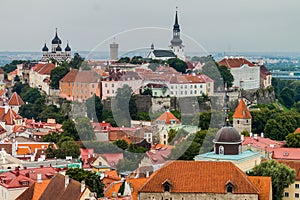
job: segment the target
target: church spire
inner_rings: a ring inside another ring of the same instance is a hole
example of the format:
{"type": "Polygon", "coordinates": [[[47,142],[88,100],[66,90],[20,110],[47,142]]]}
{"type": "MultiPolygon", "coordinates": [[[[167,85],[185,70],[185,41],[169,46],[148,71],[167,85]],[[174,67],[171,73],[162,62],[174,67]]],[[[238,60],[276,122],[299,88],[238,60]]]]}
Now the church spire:
{"type": "Polygon", "coordinates": [[[180,27],[178,22],[178,18],[177,11],[178,13],[177,8],[179,7],[176,7],[175,21],[173,28],[173,32],[174,31],[180,32],[180,28],[178,27],[180,27]]]}
{"type": "Polygon", "coordinates": [[[223,111],[225,116],[224,125],[225,126],[230,126],[229,119],[229,111],[230,109],[228,104],[229,102],[229,97],[227,91],[227,85],[225,85],[225,93],[224,100],[223,111]]]}

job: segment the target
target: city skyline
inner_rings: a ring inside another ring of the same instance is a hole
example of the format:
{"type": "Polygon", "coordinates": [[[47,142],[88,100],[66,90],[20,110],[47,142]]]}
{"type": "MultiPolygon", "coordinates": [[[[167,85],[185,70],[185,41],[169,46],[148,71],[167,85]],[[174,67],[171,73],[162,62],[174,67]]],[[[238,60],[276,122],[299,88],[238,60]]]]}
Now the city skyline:
{"type": "Polygon", "coordinates": [[[141,3],[137,0],[127,1],[109,0],[99,1],[95,0],[87,2],[77,1],[44,1],[30,0],[25,2],[19,1],[7,1],[1,2],[0,15],[5,20],[1,20],[0,24],[2,28],[0,40],[0,51],[40,51],[45,42],[49,45],[55,34],[55,28],[58,28],[59,35],[63,42],[63,49],[69,39],[72,51],[89,51],[93,50],[108,51],[108,43],[114,42],[112,38],[116,37],[115,41],[120,44],[120,51],[129,51],[135,49],[150,47],[153,42],[157,48],[168,48],[172,35],[172,29],[176,9],[178,5],[178,16],[184,45],[186,45],[186,51],[221,52],[255,51],[262,52],[299,52],[298,44],[300,40],[298,36],[300,32],[300,27],[296,26],[300,13],[296,10],[300,6],[300,2],[293,0],[288,3],[278,0],[251,1],[247,0],[241,1],[237,0],[221,1],[198,1],[194,0],[187,3],[178,0],[174,1],[168,0],[162,2],[157,0],[141,3]]]}

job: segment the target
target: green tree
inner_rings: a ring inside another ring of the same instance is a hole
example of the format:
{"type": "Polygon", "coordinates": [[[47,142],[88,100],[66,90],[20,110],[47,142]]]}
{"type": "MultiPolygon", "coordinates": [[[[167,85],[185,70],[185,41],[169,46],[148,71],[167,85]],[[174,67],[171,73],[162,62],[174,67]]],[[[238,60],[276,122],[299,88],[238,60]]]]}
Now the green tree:
{"type": "Polygon", "coordinates": [[[19,110],[19,114],[23,117],[25,118],[32,119],[32,118],[37,119],[39,114],[40,108],[33,104],[25,104],[21,106],[19,110]]]}
{"type": "Polygon", "coordinates": [[[80,139],[79,138],[75,125],[75,124],[72,120],[68,119],[69,120],[64,121],[62,125],[63,133],[62,131],[62,136],[68,136],[72,138],[76,141],[80,139]]]}
{"type": "Polygon", "coordinates": [[[186,69],[188,68],[187,64],[185,62],[178,58],[172,58],[167,60],[167,64],[169,64],[169,66],[173,68],[177,71],[182,73],[186,73],[186,69]]]}
{"type": "Polygon", "coordinates": [[[94,129],[93,128],[89,119],[90,118],[82,117],[77,119],[76,118],[75,126],[76,124],[76,129],[80,138],[82,141],[91,140],[95,139],[94,129]]]}
{"type": "Polygon", "coordinates": [[[174,129],[170,129],[168,132],[168,143],[169,143],[173,140],[177,133],[178,132],[174,129]]]}
{"type": "Polygon", "coordinates": [[[288,147],[293,148],[300,148],[300,134],[291,133],[286,136],[286,140],[288,147]]]}
{"type": "Polygon", "coordinates": [[[226,83],[228,87],[232,87],[234,79],[234,78],[229,69],[225,66],[219,66],[218,68],[221,75],[223,79],[225,85],[225,83],[226,83]]]}
{"type": "Polygon", "coordinates": [[[87,116],[94,121],[102,121],[106,119],[104,118],[103,117],[103,105],[101,101],[100,97],[94,94],[91,98],[87,99],[86,103],[87,111],[87,116]]]}
{"type": "Polygon", "coordinates": [[[39,113],[38,118],[42,121],[47,121],[47,119],[55,119],[57,123],[62,123],[64,121],[64,117],[59,108],[55,105],[50,105],[48,106],[44,105],[42,109],[44,109],[39,113]]]}
{"type": "Polygon", "coordinates": [[[56,132],[51,132],[53,133],[50,133],[42,137],[42,141],[45,142],[52,142],[56,144],[59,140],[60,139],[60,135],[56,132]]]}
{"type": "Polygon", "coordinates": [[[66,175],[68,175],[73,179],[80,182],[84,180],[86,185],[87,185],[91,192],[95,192],[97,195],[97,197],[102,197],[103,195],[103,191],[104,185],[101,181],[99,176],[94,172],[89,171],[77,168],[71,168],[67,170],[66,175]]]}
{"type": "Polygon", "coordinates": [[[59,81],[70,71],[68,67],[60,66],[59,66],[55,68],[51,71],[50,76],[50,77],[51,83],[50,81],[50,86],[55,89],[59,89],[59,81]]]}
{"type": "Polygon", "coordinates": [[[12,92],[17,92],[19,95],[25,92],[29,87],[28,83],[23,84],[20,82],[16,82],[13,87],[12,90],[12,92]]]}
{"type": "Polygon", "coordinates": [[[122,57],[116,62],[119,63],[129,63],[130,62],[130,58],[128,57],[122,57]]]}
{"type": "Polygon", "coordinates": [[[67,140],[69,141],[65,141],[61,143],[61,145],[60,149],[63,153],[64,151],[65,156],[72,156],[72,158],[78,158],[80,154],[80,149],[78,144],[73,140],[67,140]]]}
{"type": "Polygon", "coordinates": [[[195,156],[199,154],[200,145],[195,142],[184,141],[180,143],[175,145],[175,148],[172,149],[170,155],[169,154],[169,159],[174,160],[193,160],[195,156]]]}
{"type": "Polygon", "coordinates": [[[280,98],[279,98],[282,103],[288,108],[291,108],[293,105],[295,101],[295,94],[293,90],[287,87],[283,89],[280,93],[280,98]]]}
{"type": "Polygon", "coordinates": [[[269,161],[264,162],[256,166],[249,172],[248,171],[248,175],[253,176],[267,176],[271,177],[272,181],[272,190],[273,200],[281,200],[283,196],[284,189],[288,187],[289,185],[295,181],[296,175],[295,171],[289,167],[283,164],[281,164],[273,160],[269,160],[269,161]]]}
{"type": "Polygon", "coordinates": [[[123,150],[126,150],[128,147],[128,143],[124,140],[118,140],[112,143],[117,146],[119,148],[123,150]]]}
{"type": "Polygon", "coordinates": [[[40,92],[37,88],[28,88],[26,92],[22,95],[21,93],[22,98],[24,102],[27,102],[32,104],[35,103],[36,100],[42,98],[42,96],[40,92]]]}
{"type": "Polygon", "coordinates": [[[85,59],[78,54],[80,53],[74,53],[74,55],[72,59],[69,64],[73,67],[71,68],[78,69],[80,68],[82,63],[85,59]]]}

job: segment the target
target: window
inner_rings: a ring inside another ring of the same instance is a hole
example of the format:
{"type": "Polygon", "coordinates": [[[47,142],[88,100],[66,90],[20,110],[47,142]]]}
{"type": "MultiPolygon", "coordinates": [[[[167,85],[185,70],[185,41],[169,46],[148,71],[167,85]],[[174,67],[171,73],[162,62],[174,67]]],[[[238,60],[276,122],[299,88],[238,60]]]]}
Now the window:
{"type": "Polygon", "coordinates": [[[114,87],[114,84],[112,84],[112,87],[114,87]]]}
{"type": "Polygon", "coordinates": [[[295,198],[299,198],[299,193],[295,193],[295,198]]]}
{"type": "Polygon", "coordinates": [[[239,120],[237,120],[237,124],[239,124],[239,120]]]}
{"type": "Polygon", "coordinates": [[[224,147],[223,146],[219,146],[219,153],[220,155],[224,155],[224,147]]]}
{"type": "Polygon", "coordinates": [[[105,83],[105,87],[107,87],[107,83],[105,83]]]}
{"type": "Polygon", "coordinates": [[[164,185],[164,192],[170,192],[170,185],[167,181],[164,185]]]}
{"type": "Polygon", "coordinates": [[[232,193],[233,191],[233,184],[229,183],[226,185],[226,192],[228,193],[232,193]]]}
{"type": "Polygon", "coordinates": [[[289,193],[287,192],[285,192],[284,195],[284,197],[289,197],[289,193]]]}
{"type": "Polygon", "coordinates": [[[295,184],[295,188],[298,189],[299,189],[299,184],[295,184]]]}

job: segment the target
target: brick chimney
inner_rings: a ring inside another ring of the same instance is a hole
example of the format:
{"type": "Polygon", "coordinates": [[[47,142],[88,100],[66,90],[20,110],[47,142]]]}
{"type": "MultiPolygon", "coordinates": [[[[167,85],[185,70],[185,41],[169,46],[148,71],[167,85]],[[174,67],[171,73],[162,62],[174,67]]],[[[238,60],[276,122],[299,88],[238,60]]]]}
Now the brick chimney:
{"type": "Polygon", "coordinates": [[[65,187],[66,189],[68,185],[70,180],[69,181],[69,176],[67,175],[65,175],[65,187]]]}
{"type": "Polygon", "coordinates": [[[38,173],[40,174],[37,174],[37,183],[42,183],[42,174],[38,173]]]}

